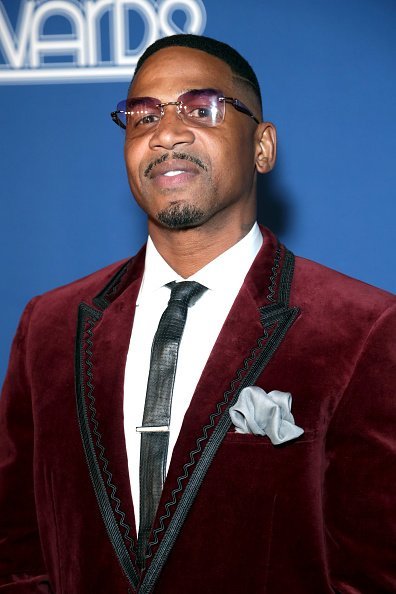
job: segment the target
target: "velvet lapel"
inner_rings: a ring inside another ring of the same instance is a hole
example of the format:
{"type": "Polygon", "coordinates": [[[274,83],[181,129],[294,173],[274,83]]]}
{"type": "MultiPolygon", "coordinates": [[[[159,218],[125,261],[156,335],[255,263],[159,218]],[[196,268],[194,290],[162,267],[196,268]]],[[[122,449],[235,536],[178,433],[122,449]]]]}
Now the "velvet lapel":
{"type": "Polygon", "coordinates": [[[241,389],[247,385],[252,385],[263,371],[294,321],[298,314],[298,309],[289,307],[288,302],[294,262],[293,255],[281,245],[267,228],[264,233],[264,243],[252,267],[223,327],[199,382],[184,420],[183,426],[174,450],[147,553],[147,565],[142,575],[138,592],[144,594],[151,593],[214,456],[231,424],[228,409],[236,400],[241,389]]]}
{"type": "Polygon", "coordinates": [[[135,521],[130,486],[123,426],[123,394],[125,366],[138,291],[140,286],[144,263],[144,249],[138,255],[127,263],[93,301],[93,306],[82,302],[79,309],[76,349],[76,386],[77,410],[81,435],[89,471],[102,517],[117,557],[130,584],[136,589],[138,574],[135,563],[136,537],[135,521]]]}

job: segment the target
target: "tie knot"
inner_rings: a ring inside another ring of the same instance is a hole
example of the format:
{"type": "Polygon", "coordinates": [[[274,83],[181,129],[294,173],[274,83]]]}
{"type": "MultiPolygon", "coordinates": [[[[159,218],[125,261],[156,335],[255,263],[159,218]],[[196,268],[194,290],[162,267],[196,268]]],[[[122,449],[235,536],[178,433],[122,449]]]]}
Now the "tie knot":
{"type": "Polygon", "coordinates": [[[168,285],[171,289],[171,295],[169,300],[169,304],[178,302],[183,305],[187,307],[194,304],[201,296],[207,288],[195,281],[184,281],[176,283],[175,280],[168,285]]]}

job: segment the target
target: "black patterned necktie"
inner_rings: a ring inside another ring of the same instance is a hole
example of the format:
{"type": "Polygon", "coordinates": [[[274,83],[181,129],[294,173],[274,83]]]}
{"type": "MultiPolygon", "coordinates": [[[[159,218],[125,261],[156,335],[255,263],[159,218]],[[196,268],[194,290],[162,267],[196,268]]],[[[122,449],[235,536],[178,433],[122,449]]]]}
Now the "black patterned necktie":
{"type": "Polygon", "coordinates": [[[207,288],[194,281],[183,281],[178,283],[174,282],[166,285],[171,288],[171,295],[167,307],[161,317],[152,345],[149,374],[143,418],[143,426],[136,429],[141,433],[140,468],[140,523],[138,541],[138,556],[140,565],[144,566],[144,557],[148,539],[161,495],[165,479],[168,448],[172,397],[179,347],[186,321],[188,308],[196,302],[207,288]]]}

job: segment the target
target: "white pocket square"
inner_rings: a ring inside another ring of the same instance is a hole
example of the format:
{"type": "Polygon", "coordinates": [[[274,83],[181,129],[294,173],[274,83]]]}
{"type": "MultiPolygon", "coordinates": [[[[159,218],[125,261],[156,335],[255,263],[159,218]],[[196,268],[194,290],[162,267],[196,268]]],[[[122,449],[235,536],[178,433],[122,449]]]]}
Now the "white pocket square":
{"type": "Polygon", "coordinates": [[[290,393],[283,392],[276,390],[267,393],[262,389],[256,386],[251,386],[241,390],[238,400],[229,410],[230,415],[233,422],[238,433],[248,433],[257,435],[268,436],[271,441],[275,446],[298,437],[305,431],[296,425],[291,411],[292,397],[290,393]]]}

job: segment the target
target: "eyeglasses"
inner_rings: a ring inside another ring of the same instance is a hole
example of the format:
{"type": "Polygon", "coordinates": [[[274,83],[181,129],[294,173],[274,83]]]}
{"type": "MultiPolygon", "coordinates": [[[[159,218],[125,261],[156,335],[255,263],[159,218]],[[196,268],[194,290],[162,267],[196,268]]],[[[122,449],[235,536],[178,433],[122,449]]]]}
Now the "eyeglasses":
{"type": "Polygon", "coordinates": [[[176,101],[163,103],[158,99],[150,97],[132,97],[118,103],[116,111],[111,113],[112,120],[122,128],[127,129],[130,134],[137,136],[156,128],[164,115],[166,106],[174,104],[178,116],[186,125],[197,127],[217,127],[224,121],[226,103],[231,104],[236,110],[249,116],[258,124],[258,120],[248,108],[238,99],[224,96],[220,91],[213,89],[194,89],[180,95],[176,101]]]}

